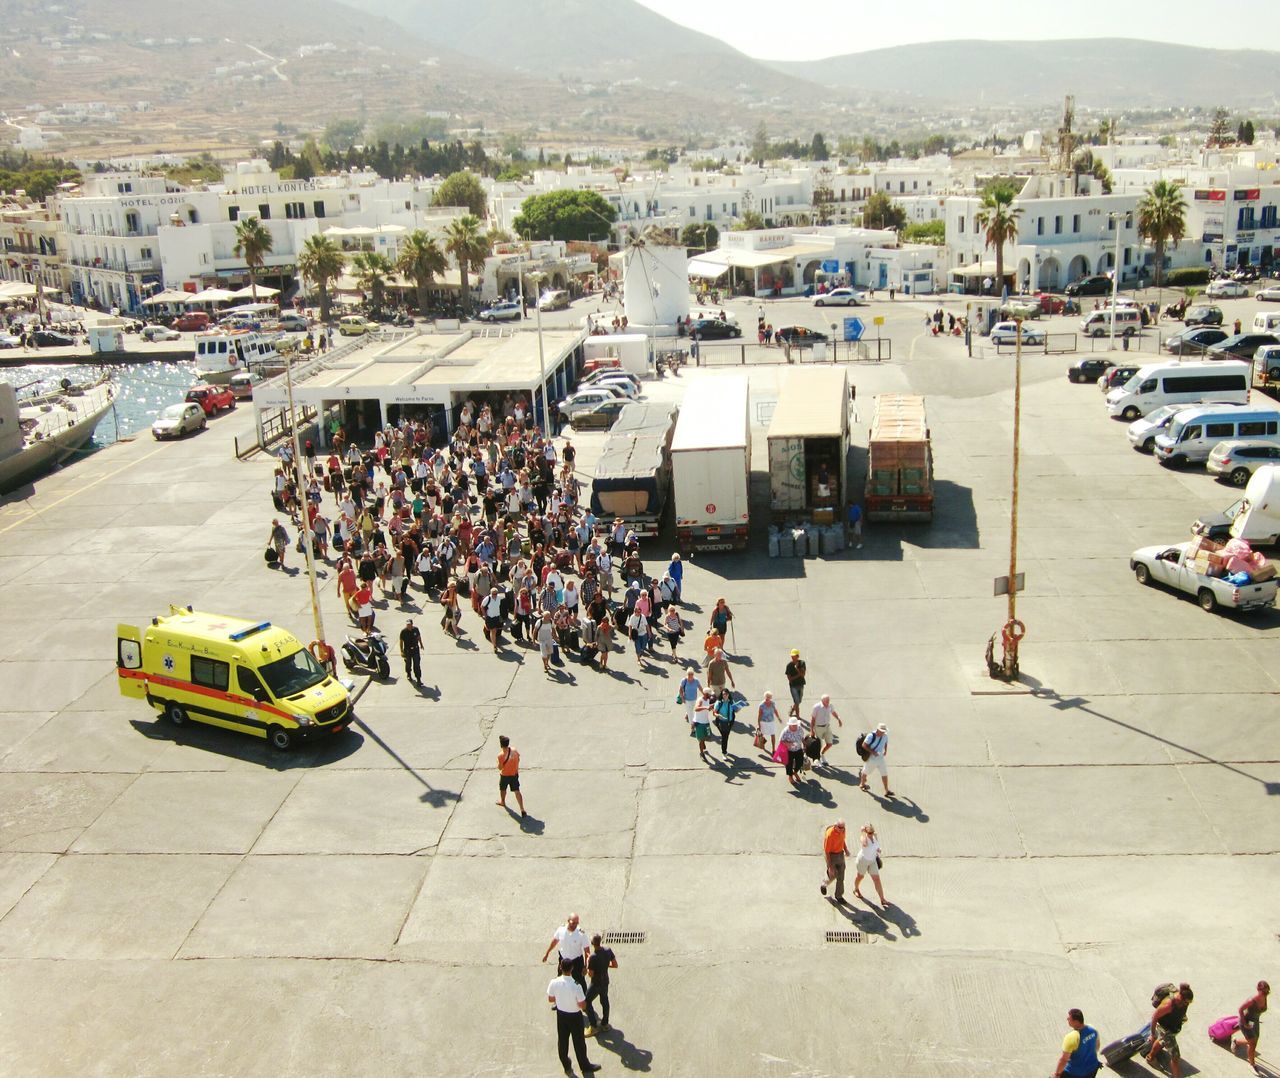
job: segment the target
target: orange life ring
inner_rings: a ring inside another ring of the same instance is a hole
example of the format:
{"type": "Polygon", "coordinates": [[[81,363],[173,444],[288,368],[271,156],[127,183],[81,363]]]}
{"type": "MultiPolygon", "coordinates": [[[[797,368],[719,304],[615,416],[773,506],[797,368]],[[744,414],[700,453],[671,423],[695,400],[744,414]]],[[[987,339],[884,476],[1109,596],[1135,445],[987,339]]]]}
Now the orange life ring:
{"type": "Polygon", "coordinates": [[[333,648],[324,641],[314,640],[309,644],[308,649],[312,654],[316,661],[322,665],[328,665],[336,660],[336,654],[333,648]]]}
{"type": "Polygon", "coordinates": [[[1014,645],[1026,636],[1026,627],[1021,621],[1014,619],[1005,624],[1002,630],[1002,638],[1006,646],[1014,645]]]}

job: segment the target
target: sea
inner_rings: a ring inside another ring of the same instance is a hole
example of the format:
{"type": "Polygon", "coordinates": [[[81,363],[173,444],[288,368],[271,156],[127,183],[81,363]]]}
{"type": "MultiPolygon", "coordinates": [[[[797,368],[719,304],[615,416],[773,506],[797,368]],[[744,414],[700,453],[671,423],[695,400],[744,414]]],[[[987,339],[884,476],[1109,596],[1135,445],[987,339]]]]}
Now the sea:
{"type": "Polygon", "coordinates": [[[57,390],[64,378],[74,383],[94,381],[105,371],[109,372],[116,389],[115,407],[101,420],[95,431],[90,450],[99,449],[149,429],[153,421],[166,406],[183,401],[187,391],[196,381],[194,360],[102,365],[37,364],[0,369],[0,379],[17,385],[19,398],[57,390]]]}

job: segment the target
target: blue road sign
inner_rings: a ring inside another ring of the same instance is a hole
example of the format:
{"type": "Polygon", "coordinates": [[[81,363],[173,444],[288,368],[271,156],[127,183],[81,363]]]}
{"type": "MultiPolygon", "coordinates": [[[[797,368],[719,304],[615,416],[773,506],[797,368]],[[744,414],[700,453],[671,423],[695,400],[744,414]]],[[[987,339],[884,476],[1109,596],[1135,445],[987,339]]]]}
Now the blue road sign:
{"type": "Polygon", "coordinates": [[[860,341],[863,335],[865,328],[863,321],[857,317],[845,317],[843,324],[844,334],[843,339],[847,342],[856,342],[860,341]]]}

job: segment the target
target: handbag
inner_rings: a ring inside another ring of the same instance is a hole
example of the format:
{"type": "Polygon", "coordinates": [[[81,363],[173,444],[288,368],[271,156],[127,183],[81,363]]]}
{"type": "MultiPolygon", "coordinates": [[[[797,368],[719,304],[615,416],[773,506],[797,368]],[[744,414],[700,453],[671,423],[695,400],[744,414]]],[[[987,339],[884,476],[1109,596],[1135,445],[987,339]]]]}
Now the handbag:
{"type": "Polygon", "coordinates": [[[877,851],[876,860],[877,869],[882,869],[883,865],[882,855],[877,851]]]}
{"type": "Polygon", "coordinates": [[[766,738],[762,733],[757,732],[754,738],[754,747],[758,749],[764,749],[766,742],[766,738]]]}
{"type": "Polygon", "coordinates": [[[859,734],[855,743],[855,749],[858,756],[865,761],[869,759],[871,754],[869,749],[866,746],[866,734],[859,734]]]}

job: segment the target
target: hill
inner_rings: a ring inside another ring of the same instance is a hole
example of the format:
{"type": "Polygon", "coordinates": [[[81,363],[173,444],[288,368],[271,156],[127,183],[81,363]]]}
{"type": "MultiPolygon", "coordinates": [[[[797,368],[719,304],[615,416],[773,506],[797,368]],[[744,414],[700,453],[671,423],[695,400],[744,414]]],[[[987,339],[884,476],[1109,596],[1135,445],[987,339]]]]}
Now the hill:
{"type": "Polygon", "coordinates": [[[1054,41],[955,41],[914,44],[803,62],[767,61],[775,70],[842,90],[881,90],[954,104],[1006,102],[1013,105],[1052,103],[1073,92],[1081,105],[1098,107],[1231,106],[1273,106],[1280,93],[1280,53],[1251,50],[1221,50],[1128,39],[1081,39],[1054,41]]]}

